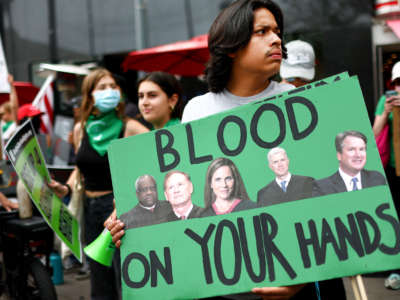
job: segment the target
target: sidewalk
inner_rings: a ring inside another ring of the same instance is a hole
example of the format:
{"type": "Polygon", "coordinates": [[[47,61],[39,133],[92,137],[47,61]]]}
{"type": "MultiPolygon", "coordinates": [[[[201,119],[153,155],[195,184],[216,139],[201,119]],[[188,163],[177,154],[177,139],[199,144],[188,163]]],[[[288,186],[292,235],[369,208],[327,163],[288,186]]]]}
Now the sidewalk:
{"type": "MultiPolygon", "coordinates": [[[[76,280],[74,277],[75,273],[70,273],[68,274],[64,274],[64,284],[56,286],[58,300],[90,300],[90,279],[80,280],[76,280]]],[[[389,290],[384,287],[384,281],[387,276],[387,273],[377,273],[372,275],[363,276],[363,280],[367,295],[368,300],[400,300],[400,290],[389,290]]],[[[355,300],[355,298],[351,286],[350,278],[345,278],[344,280],[347,296],[347,300],[355,300]]]]}

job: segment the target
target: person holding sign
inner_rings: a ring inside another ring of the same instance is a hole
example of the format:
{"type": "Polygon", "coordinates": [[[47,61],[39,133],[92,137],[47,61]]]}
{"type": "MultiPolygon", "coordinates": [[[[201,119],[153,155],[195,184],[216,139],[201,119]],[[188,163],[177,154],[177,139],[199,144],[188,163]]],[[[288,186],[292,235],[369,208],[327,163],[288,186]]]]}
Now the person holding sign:
{"type": "MultiPolygon", "coordinates": [[[[221,12],[210,27],[208,44],[210,52],[210,58],[206,71],[206,77],[210,92],[194,98],[186,105],[182,118],[182,122],[188,122],[221,112],[293,89],[293,85],[275,82],[270,79],[279,72],[282,57],[286,57],[286,50],[282,43],[284,27],[282,10],[274,2],[267,0],[240,0],[234,2],[221,12]]],[[[252,291],[265,299],[312,299],[317,297],[312,285],[295,285],[287,287],[270,287],[256,288],[252,291]]]]}
{"type": "Polygon", "coordinates": [[[329,177],[314,181],[313,192],[313,196],[320,196],[335,193],[360,190],[360,189],[387,184],[384,176],[377,171],[364,170],[367,156],[367,139],[365,135],[357,131],[345,131],[336,135],[335,143],[337,154],[337,158],[339,162],[339,170],[329,177]]]}
{"type": "Polygon", "coordinates": [[[257,202],[259,206],[265,206],[287,202],[311,197],[312,193],[312,186],[314,179],[310,177],[304,176],[294,175],[289,172],[289,159],[285,150],[279,147],[275,147],[269,151],[267,155],[270,169],[274,172],[276,178],[266,186],[259,191],[257,195],[257,202]]]}
{"type": "Polygon", "coordinates": [[[204,194],[205,211],[202,216],[208,216],[225,214],[238,211],[255,208],[258,206],[249,199],[247,192],[240,174],[237,168],[231,160],[226,158],[216,158],[209,166],[206,175],[204,194]]]}
{"type": "MultiPolygon", "coordinates": [[[[139,109],[145,121],[151,124],[153,128],[151,129],[158,129],[174,125],[180,123],[180,119],[182,114],[183,105],[182,96],[182,88],[178,80],[173,75],[163,72],[150,72],[138,81],[138,103],[139,109]]],[[[127,225],[123,221],[116,218],[116,211],[115,208],[113,212],[104,223],[104,226],[110,230],[118,224],[117,228],[118,228],[122,237],[123,233],[122,229],[127,225]]],[[[126,229],[132,228],[129,225],[126,229]]],[[[128,217],[126,214],[124,218],[128,217]]]]}
{"type": "Polygon", "coordinates": [[[400,185],[399,178],[396,173],[396,165],[393,136],[393,111],[395,108],[400,106],[400,60],[393,65],[391,73],[391,83],[394,89],[386,91],[385,95],[382,95],[377,105],[375,113],[375,117],[373,125],[373,131],[376,138],[384,136],[382,137],[389,140],[389,155],[388,164],[384,166],[386,175],[398,215],[400,215],[400,198],[399,200],[400,191],[399,187],[400,185]]]}
{"type": "MultiPolygon", "coordinates": [[[[279,72],[281,62],[287,49],[281,44],[284,30],[283,15],[280,7],[270,0],[239,0],[232,3],[220,13],[214,21],[209,31],[208,43],[210,58],[206,71],[206,78],[210,91],[204,95],[194,98],[186,105],[182,118],[182,122],[188,122],[202,118],[281,93],[295,88],[291,84],[281,84],[270,79],[279,72]]],[[[265,299],[317,299],[316,293],[312,284],[302,284],[284,287],[268,287],[254,288],[252,292],[265,299]]],[[[123,233],[123,224],[114,221],[108,226],[116,246],[120,246],[123,233]]],[[[346,299],[340,295],[335,299],[346,299]]],[[[248,295],[238,297],[246,299],[248,295]]]]}
{"type": "Polygon", "coordinates": [[[120,216],[120,220],[125,224],[125,229],[126,229],[157,224],[163,221],[166,215],[172,211],[170,204],[168,202],[159,200],[157,190],[157,186],[154,178],[150,175],[143,175],[138,178],[135,183],[135,187],[137,198],[139,202],[134,208],[120,216]]]}
{"type": "MultiPolygon", "coordinates": [[[[113,210],[113,197],[111,177],[108,160],[107,149],[112,140],[145,132],[149,130],[137,121],[132,119],[124,119],[123,103],[121,99],[121,90],[111,73],[107,69],[99,68],[85,77],[82,86],[82,94],[83,98],[81,110],[81,120],[74,126],[74,142],[77,150],[76,159],[77,166],[65,185],[52,180],[49,185],[60,198],[64,197],[70,193],[78,167],[84,179],[86,198],[84,202],[85,244],[89,244],[97,238],[104,228],[103,223],[113,210]]],[[[105,267],[92,259],[88,258],[91,275],[91,299],[116,299],[119,292],[118,279],[113,269],[105,267]]]]}

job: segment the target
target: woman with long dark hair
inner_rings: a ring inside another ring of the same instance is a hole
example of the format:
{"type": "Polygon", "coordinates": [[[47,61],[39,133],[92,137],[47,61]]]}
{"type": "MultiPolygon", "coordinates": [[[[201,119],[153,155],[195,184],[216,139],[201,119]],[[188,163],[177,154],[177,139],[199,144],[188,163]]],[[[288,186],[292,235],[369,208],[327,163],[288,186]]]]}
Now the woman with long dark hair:
{"type": "Polygon", "coordinates": [[[216,158],[209,166],[206,175],[206,181],[204,191],[204,197],[205,211],[201,216],[207,216],[224,214],[253,208],[257,208],[256,203],[250,201],[243,181],[239,172],[235,164],[230,159],[224,158],[216,158]]]}

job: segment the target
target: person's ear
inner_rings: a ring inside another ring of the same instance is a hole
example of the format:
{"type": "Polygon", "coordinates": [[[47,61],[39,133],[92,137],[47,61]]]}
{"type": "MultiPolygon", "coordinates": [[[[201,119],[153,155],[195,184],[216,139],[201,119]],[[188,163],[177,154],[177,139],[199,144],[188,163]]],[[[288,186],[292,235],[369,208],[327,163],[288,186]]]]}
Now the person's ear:
{"type": "Polygon", "coordinates": [[[167,193],[165,191],[164,194],[166,201],[170,202],[169,201],[167,195],[167,193]]]}
{"type": "Polygon", "coordinates": [[[190,182],[190,194],[192,194],[194,189],[193,186],[192,182],[190,182]]]}
{"type": "Polygon", "coordinates": [[[176,94],[174,94],[170,97],[168,99],[168,104],[172,112],[174,110],[178,102],[179,98],[178,94],[174,93],[176,94]]]}
{"type": "Polygon", "coordinates": [[[337,152],[337,158],[340,163],[342,156],[343,155],[339,152],[337,152]]]}

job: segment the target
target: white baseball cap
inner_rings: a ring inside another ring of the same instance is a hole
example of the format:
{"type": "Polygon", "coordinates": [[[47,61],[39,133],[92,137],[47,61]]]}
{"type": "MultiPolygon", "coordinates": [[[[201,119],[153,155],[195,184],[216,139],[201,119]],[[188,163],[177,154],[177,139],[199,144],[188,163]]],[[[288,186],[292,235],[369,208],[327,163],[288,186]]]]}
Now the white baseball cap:
{"type": "Polygon", "coordinates": [[[399,78],[400,78],[400,61],[399,61],[395,63],[392,69],[392,76],[391,80],[393,81],[399,78]]]}
{"type": "Polygon", "coordinates": [[[282,60],[282,63],[280,69],[280,74],[281,78],[285,79],[289,78],[296,77],[308,80],[313,80],[315,75],[315,54],[313,48],[309,43],[299,40],[295,40],[290,42],[285,45],[287,49],[287,59],[282,60]]]}

